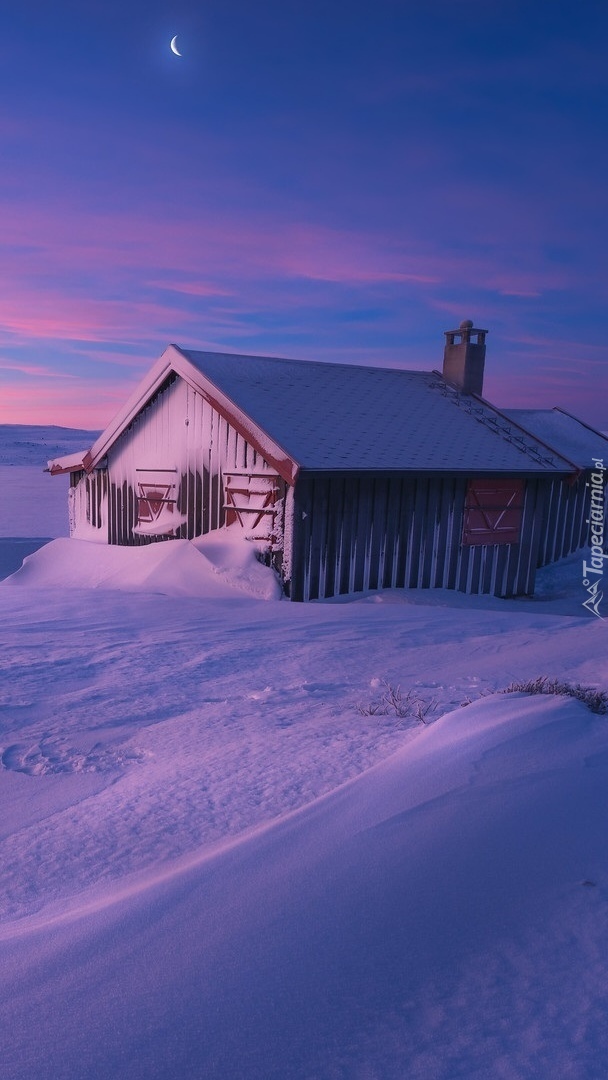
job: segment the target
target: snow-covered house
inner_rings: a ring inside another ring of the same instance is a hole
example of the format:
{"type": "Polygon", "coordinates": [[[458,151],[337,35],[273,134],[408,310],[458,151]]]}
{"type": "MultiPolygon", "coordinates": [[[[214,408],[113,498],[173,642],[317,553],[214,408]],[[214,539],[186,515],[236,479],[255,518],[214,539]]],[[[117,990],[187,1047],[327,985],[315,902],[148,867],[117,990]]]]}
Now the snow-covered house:
{"type": "Polygon", "coordinates": [[[583,457],[592,446],[608,460],[608,441],[571,417],[561,431],[545,433],[541,420],[500,411],[481,397],[487,333],[468,322],[448,333],[442,372],[424,372],[187,350],[170,345],[88,452],[49,462],[49,471],[71,473],[70,518],[72,535],[113,544],[136,545],[173,537],[191,538],[236,522],[258,543],[277,570],[291,599],[302,600],[394,587],[440,587],[505,596],[533,593],[536,567],[587,540],[583,457]],[[569,534],[551,547],[547,533],[568,513],[576,522],[569,534]],[[584,432],[590,444],[571,456],[568,451],[584,432]]]}

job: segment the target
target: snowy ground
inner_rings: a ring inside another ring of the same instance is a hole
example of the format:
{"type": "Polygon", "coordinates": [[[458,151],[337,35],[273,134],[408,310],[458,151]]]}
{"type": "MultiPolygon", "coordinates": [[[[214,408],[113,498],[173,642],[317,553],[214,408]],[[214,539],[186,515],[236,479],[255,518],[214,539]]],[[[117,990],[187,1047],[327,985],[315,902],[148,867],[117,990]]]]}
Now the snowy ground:
{"type": "Polygon", "coordinates": [[[13,425],[0,425],[0,557],[0,579],[18,569],[24,557],[37,549],[43,541],[69,535],[67,515],[67,495],[69,475],[53,477],[43,471],[49,459],[86,449],[92,444],[97,433],[56,427],[13,425]]]}
{"type": "Polygon", "coordinates": [[[21,425],[0,424],[0,465],[44,467],[48,460],[85,450],[89,448],[98,436],[99,432],[55,426],[21,425]]]}
{"type": "Polygon", "coordinates": [[[25,557],[31,554],[52,538],[68,535],[67,506],[68,476],[52,477],[41,469],[29,466],[0,466],[0,488],[2,495],[0,506],[0,580],[19,569],[25,557]]]}
{"type": "Polygon", "coordinates": [[[608,688],[608,623],[583,611],[578,557],[542,575],[539,599],[509,602],[437,592],[394,593],[343,603],[292,604],[278,600],[265,569],[219,544],[171,543],[89,559],[90,545],[60,539],[31,557],[22,572],[0,587],[0,860],[0,963],[3,1080],[208,1080],[437,1080],[569,1078],[592,1080],[608,1075],[608,720],[569,698],[485,694],[539,673],[608,688]],[[388,684],[431,705],[427,723],[373,711],[388,684]]]}

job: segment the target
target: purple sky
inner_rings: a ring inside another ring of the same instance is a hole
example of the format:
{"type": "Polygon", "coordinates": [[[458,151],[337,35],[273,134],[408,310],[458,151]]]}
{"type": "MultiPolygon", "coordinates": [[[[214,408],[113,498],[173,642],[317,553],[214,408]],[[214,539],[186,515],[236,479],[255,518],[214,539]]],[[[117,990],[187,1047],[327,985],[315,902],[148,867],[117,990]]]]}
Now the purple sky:
{"type": "Polygon", "coordinates": [[[0,421],[104,427],[141,375],[172,340],[182,346],[428,369],[442,366],[443,332],[468,317],[489,331],[485,395],[504,407],[561,405],[600,427],[608,428],[607,272],[608,228],[608,8],[607,0],[528,1],[382,0],[347,4],[313,0],[213,0],[165,4],[141,0],[23,0],[4,15],[0,84],[1,188],[0,421]],[[183,56],[173,56],[168,44],[175,33],[183,56]]]}

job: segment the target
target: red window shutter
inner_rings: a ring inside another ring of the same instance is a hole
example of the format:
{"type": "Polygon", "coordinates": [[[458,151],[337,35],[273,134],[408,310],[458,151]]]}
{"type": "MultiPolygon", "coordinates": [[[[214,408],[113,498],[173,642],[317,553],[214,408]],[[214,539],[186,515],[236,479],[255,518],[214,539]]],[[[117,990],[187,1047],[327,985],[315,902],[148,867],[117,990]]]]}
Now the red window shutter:
{"type": "Polygon", "coordinates": [[[150,523],[158,520],[165,505],[172,513],[175,500],[170,498],[171,490],[171,485],[161,486],[157,484],[147,484],[139,482],[140,493],[137,500],[137,524],[150,523]]]}
{"type": "Polygon", "coordinates": [[[475,479],[469,481],[466,494],[462,543],[466,545],[497,544],[515,543],[519,542],[524,498],[524,480],[500,479],[475,479]]]}

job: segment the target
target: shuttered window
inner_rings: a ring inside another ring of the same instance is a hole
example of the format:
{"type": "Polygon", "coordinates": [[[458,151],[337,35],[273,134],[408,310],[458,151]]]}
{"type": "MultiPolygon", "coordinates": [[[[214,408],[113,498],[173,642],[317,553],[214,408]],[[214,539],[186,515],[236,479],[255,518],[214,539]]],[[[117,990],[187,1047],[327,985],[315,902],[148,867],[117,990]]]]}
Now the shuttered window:
{"type": "Polygon", "coordinates": [[[524,480],[496,479],[475,479],[469,481],[466,494],[462,543],[466,545],[496,544],[519,543],[524,497],[524,480]]]}
{"type": "Polygon", "coordinates": [[[186,520],[185,516],[176,512],[176,468],[137,468],[137,521],[132,530],[134,534],[143,536],[172,535],[186,520]]]}

